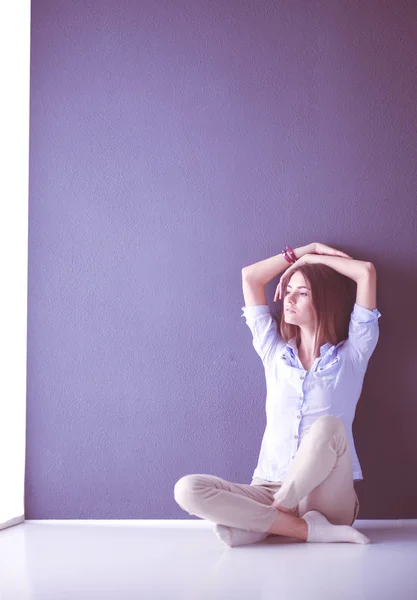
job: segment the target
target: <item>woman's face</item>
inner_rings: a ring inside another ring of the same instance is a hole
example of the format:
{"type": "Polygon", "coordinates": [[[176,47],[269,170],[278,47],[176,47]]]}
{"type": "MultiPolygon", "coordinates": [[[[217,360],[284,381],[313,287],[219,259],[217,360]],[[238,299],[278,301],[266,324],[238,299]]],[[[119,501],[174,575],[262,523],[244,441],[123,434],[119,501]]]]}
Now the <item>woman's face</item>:
{"type": "Polygon", "coordinates": [[[284,316],[286,322],[296,325],[314,325],[315,319],[313,309],[311,290],[308,283],[300,271],[296,271],[291,277],[284,292],[284,316]]]}

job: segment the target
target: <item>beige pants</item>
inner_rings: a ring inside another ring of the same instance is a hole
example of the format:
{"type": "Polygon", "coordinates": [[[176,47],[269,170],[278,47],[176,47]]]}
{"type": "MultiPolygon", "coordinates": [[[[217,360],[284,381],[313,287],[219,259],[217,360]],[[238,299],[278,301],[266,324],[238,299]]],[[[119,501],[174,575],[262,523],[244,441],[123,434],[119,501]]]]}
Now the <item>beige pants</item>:
{"type": "Polygon", "coordinates": [[[186,475],[176,482],[174,489],[174,499],[189,514],[217,523],[257,532],[268,532],[276,516],[276,509],[271,507],[275,498],[283,507],[293,509],[294,516],[301,517],[310,510],[318,510],[334,525],[352,525],[359,511],[359,502],[354,486],[352,471],[352,458],[347,440],[345,427],[341,420],[333,416],[324,416],[316,420],[303,438],[297,453],[289,468],[284,482],[271,482],[253,477],[251,484],[237,484],[213,475],[203,474],[194,474],[186,475]]]}

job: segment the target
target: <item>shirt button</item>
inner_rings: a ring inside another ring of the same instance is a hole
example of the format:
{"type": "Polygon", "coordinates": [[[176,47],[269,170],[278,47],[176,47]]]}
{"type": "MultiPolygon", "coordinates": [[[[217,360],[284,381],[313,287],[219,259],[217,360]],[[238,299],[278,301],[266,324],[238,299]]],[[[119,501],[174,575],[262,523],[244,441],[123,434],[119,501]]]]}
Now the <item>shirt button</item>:
{"type": "Polygon", "coordinates": [[[300,419],[301,417],[301,415],[297,415],[297,419],[300,419]]]}
{"type": "Polygon", "coordinates": [[[305,376],[303,374],[302,376],[301,374],[300,379],[303,380],[305,376]]]}
{"type": "Polygon", "coordinates": [[[295,435],[294,438],[297,439],[298,439],[298,435],[295,435]]]}
{"type": "Polygon", "coordinates": [[[300,397],[298,398],[302,400],[303,398],[303,396],[298,396],[300,397]]]}

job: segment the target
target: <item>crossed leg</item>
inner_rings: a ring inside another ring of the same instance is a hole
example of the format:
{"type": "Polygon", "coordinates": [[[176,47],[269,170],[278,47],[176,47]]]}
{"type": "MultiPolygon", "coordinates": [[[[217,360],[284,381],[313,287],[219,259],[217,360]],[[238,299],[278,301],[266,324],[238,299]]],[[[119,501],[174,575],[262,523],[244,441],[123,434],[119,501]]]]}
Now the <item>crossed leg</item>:
{"type": "Polygon", "coordinates": [[[182,508],[192,514],[242,531],[263,533],[264,537],[271,533],[290,537],[305,541],[360,541],[355,534],[362,535],[349,526],[356,516],[357,499],[353,484],[351,456],[343,423],[333,415],[318,418],[303,439],[296,456],[290,467],[284,482],[275,494],[266,486],[259,485],[235,484],[214,476],[206,475],[188,475],[179,480],[175,487],[175,499],[182,508]],[[297,514],[288,514],[272,506],[274,500],[283,508],[297,514]],[[346,525],[339,528],[333,525],[346,525]]]}

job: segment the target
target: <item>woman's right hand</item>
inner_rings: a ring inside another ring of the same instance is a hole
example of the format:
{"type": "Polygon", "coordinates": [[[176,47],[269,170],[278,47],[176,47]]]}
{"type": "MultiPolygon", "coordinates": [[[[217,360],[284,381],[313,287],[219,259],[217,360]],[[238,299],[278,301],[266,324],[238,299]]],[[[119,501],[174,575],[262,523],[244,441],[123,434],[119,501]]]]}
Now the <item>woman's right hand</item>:
{"type": "Polygon", "coordinates": [[[313,248],[312,253],[317,254],[335,256],[339,256],[345,258],[349,258],[354,259],[351,256],[343,252],[333,248],[325,244],[316,242],[317,243],[313,243],[313,248]]]}

